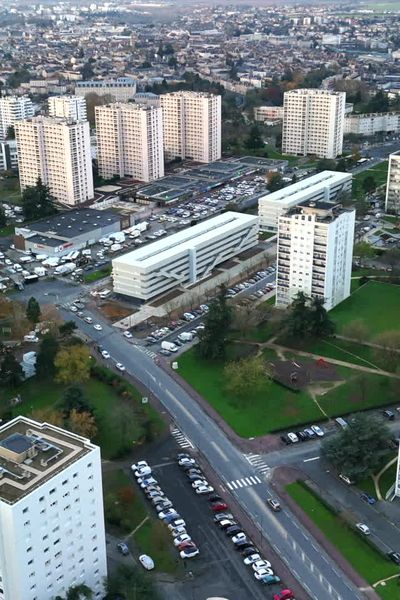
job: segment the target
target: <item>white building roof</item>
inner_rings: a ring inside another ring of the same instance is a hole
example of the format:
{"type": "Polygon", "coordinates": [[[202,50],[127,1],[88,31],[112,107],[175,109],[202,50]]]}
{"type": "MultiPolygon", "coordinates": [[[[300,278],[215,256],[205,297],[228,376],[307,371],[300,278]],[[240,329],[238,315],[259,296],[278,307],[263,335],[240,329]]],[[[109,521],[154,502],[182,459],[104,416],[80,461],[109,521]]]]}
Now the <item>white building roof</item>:
{"type": "Polygon", "coordinates": [[[308,195],[321,189],[327,186],[331,186],[352,178],[351,174],[333,171],[323,171],[270,194],[264,196],[259,199],[259,203],[267,202],[269,204],[277,202],[283,207],[290,207],[304,201],[304,194],[308,195]]]}
{"type": "Polygon", "coordinates": [[[113,260],[113,264],[126,265],[148,269],[162,261],[176,256],[177,252],[183,252],[215,239],[217,237],[223,237],[229,233],[234,226],[251,226],[258,222],[258,218],[256,216],[233,212],[227,212],[202,222],[192,227],[187,228],[170,236],[163,238],[144,247],[135,250],[113,260]]]}

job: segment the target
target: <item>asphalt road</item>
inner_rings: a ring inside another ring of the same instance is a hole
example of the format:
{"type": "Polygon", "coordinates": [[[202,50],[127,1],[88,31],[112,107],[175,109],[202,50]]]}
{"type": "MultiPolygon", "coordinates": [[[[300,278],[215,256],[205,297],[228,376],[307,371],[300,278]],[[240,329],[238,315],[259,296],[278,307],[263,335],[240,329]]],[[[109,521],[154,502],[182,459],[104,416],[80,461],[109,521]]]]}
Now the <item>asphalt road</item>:
{"type": "MultiPolygon", "coordinates": [[[[230,482],[256,476],[257,472],[247,459],[230,441],[214,421],[208,417],[196,401],[146,354],[146,349],[136,347],[125,340],[121,335],[103,321],[103,332],[97,332],[70,312],[65,311],[66,318],[75,320],[79,328],[91,338],[105,347],[110,353],[113,361],[123,363],[128,371],[144,384],[164,406],[184,433],[201,452],[228,489],[230,482]]],[[[232,491],[244,510],[262,531],[266,538],[310,596],[315,599],[353,600],[363,598],[362,594],[337,567],[289,510],[285,509],[277,515],[266,508],[265,499],[272,491],[270,486],[265,480],[255,485],[244,485],[232,491]]],[[[96,321],[101,321],[96,314],[96,321]]]]}
{"type": "MultiPolygon", "coordinates": [[[[320,457],[320,441],[315,441],[300,443],[269,454],[264,457],[270,468],[282,465],[291,465],[300,469],[323,490],[344,510],[351,515],[354,522],[362,522],[368,525],[371,531],[370,539],[384,552],[395,551],[400,552],[400,509],[398,503],[390,504],[378,502],[374,505],[370,505],[360,498],[360,489],[354,486],[349,486],[340,480],[327,463],[320,457]]],[[[399,425],[395,423],[390,428],[398,433],[399,425]]]]}

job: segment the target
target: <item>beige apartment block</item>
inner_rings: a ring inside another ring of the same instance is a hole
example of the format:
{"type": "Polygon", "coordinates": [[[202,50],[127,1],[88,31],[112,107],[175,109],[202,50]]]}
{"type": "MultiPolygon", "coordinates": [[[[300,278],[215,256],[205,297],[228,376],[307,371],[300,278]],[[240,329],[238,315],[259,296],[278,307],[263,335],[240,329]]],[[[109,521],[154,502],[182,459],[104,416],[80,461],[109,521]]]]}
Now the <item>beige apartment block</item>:
{"type": "Polygon", "coordinates": [[[164,142],[164,151],[166,160],[172,160],[176,158],[187,159],[203,163],[209,163],[221,158],[221,96],[208,93],[181,91],[160,95],[163,118],[164,142]]]}
{"type": "Polygon", "coordinates": [[[58,202],[70,206],[76,206],[94,197],[92,166],[91,160],[89,123],[85,121],[76,121],[64,118],[38,116],[28,120],[18,121],[15,126],[20,182],[22,192],[27,186],[35,186],[39,177],[49,188],[51,193],[58,202]]]}

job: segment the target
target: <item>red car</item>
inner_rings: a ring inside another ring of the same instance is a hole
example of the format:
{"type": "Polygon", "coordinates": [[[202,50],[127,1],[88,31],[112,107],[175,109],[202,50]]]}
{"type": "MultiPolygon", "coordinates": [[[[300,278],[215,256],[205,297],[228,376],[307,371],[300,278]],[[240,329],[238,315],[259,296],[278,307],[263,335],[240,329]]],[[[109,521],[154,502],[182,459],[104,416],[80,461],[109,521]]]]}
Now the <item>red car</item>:
{"type": "Polygon", "coordinates": [[[291,589],[284,589],[280,592],[274,595],[274,600],[294,600],[294,595],[291,589]]]}
{"type": "Polygon", "coordinates": [[[223,511],[228,509],[228,505],[226,503],[222,502],[216,502],[211,505],[211,510],[215,512],[218,512],[223,511]]]}
{"type": "Polygon", "coordinates": [[[188,549],[197,549],[196,545],[191,541],[185,541],[176,548],[180,551],[188,549]]]}

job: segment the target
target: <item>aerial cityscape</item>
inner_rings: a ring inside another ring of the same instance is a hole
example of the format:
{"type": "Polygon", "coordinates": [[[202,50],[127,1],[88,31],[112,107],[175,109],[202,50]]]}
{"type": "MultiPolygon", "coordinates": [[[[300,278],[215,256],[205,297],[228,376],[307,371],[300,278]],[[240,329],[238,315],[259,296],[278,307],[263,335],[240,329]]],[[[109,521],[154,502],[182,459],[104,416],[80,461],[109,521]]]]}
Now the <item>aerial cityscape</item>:
{"type": "Polygon", "coordinates": [[[322,2],[125,0],[117,4],[97,2],[3,0],[0,4],[0,464],[0,600],[393,600],[400,598],[400,4],[398,0],[322,2]]]}

